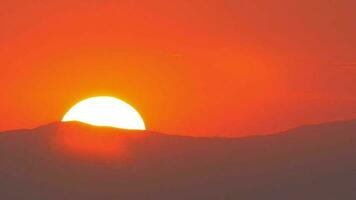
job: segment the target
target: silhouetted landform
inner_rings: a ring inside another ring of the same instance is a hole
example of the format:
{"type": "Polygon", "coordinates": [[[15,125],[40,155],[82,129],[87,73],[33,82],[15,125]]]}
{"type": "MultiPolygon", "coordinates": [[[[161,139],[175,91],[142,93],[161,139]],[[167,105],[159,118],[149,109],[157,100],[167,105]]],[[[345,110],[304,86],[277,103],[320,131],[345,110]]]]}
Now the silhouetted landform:
{"type": "Polygon", "coordinates": [[[76,123],[55,123],[32,130],[22,130],[0,133],[0,200],[116,200],[120,199],[135,200],[236,200],[240,199],[267,200],[356,200],[356,121],[349,121],[299,127],[295,129],[274,135],[230,139],[224,138],[200,138],[168,135],[149,132],[125,131],[116,129],[93,127],[76,123]]]}

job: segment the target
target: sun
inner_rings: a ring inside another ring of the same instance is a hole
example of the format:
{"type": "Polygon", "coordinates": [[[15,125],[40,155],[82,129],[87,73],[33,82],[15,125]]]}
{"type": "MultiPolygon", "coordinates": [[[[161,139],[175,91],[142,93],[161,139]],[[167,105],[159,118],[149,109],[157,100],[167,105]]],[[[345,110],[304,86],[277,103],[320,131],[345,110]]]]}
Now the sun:
{"type": "Polygon", "coordinates": [[[85,123],[96,126],[105,126],[119,128],[123,129],[138,130],[146,130],[144,122],[142,118],[138,112],[130,105],[123,101],[113,97],[107,96],[99,96],[86,99],[78,103],[71,108],[63,117],[62,122],[77,121],[85,123]]]}

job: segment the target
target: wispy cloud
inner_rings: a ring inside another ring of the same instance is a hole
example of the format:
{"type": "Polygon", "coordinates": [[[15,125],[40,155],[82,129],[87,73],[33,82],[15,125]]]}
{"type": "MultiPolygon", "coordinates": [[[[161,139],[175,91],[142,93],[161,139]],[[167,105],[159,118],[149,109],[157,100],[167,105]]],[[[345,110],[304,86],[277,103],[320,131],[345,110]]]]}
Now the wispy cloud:
{"type": "Polygon", "coordinates": [[[356,63],[346,63],[338,65],[337,64],[338,69],[347,70],[356,70],[356,63]]]}

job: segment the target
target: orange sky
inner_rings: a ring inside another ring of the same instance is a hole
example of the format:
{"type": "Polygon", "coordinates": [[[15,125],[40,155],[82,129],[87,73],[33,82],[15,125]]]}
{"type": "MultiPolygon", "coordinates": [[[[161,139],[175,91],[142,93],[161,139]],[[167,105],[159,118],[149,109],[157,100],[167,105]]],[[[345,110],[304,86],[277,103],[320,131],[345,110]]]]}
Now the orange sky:
{"type": "Polygon", "coordinates": [[[148,1],[80,0],[36,1],[14,0],[0,0],[0,92],[0,130],[28,128],[59,120],[74,103],[87,97],[98,95],[113,95],[130,103],[142,114],[148,129],[176,134],[218,136],[237,136],[275,132],[307,123],[314,123],[332,120],[356,118],[356,23],[354,10],[356,2],[352,0],[331,1],[313,0],[288,1],[282,0],[257,1],[229,0],[154,0],[148,1]]]}

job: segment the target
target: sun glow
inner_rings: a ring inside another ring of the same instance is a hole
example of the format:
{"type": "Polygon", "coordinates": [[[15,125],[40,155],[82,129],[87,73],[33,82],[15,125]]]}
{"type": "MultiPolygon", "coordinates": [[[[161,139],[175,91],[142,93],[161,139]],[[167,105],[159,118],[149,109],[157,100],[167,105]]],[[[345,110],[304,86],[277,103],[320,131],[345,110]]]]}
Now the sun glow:
{"type": "Polygon", "coordinates": [[[64,122],[73,121],[77,121],[85,123],[96,126],[106,126],[124,129],[139,130],[146,130],[145,125],[143,120],[139,113],[131,106],[125,102],[116,98],[112,97],[104,96],[99,97],[93,97],[82,101],[73,106],[65,115],[62,120],[64,122]]]}

